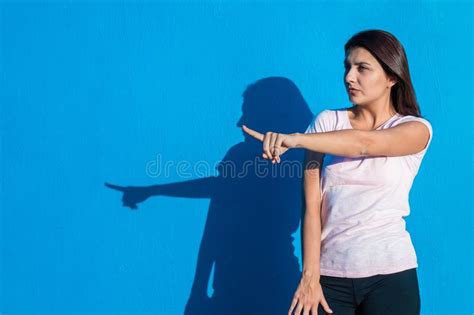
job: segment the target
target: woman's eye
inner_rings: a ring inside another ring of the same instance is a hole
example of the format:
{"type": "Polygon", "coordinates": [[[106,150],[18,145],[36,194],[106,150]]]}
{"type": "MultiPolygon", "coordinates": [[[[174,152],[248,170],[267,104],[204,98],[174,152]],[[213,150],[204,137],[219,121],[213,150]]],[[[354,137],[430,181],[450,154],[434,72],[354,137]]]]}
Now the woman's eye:
{"type": "Polygon", "coordinates": [[[359,67],[359,70],[362,71],[368,68],[363,67],[359,67]]]}

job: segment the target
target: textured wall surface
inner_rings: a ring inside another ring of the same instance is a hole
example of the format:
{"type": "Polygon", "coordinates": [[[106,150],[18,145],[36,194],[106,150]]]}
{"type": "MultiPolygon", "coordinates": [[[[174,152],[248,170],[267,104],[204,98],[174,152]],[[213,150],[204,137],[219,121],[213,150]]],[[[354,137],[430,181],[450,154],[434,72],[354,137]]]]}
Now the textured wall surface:
{"type": "MultiPolygon", "coordinates": [[[[404,44],[422,115],[432,123],[434,136],[410,193],[411,215],[405,219],[417,253],[423,315],[472,314],[473,309],[472,118],[472,4],[465,2],[429,1],[297,1],[205,1],[128,2],[102,1],[4,1],[0,1],[0,176],[1,244],[0,313],[7,314],[179,314],[207,314],[211,303],[224,314],[286,314],[301,270],[300,214],[301,210],[301,179],[298,174],[280,173],[282,169],[254,158],[262,152],[259,143],[244,136],[239,126],[243,123],[259,131],[304,132],[312,117],[323,109],[351,106],[343,85],[343,44],[355,32],[374,27],[392,32],[404,44]],[[122,186],[137,186],[127,195],[142,200],[151,190],[150,185],[163,184],[134,210],[122,206],[122,193],[104,186],[104,182],[122,186]],[[237,171],[244,176],[221,176],[229,171],[237,171]],[[255,170],[269,173],[257,177],[255,170]]],[[[292,150],[282,158],[300,163],[303,151],[292,150]]]]}

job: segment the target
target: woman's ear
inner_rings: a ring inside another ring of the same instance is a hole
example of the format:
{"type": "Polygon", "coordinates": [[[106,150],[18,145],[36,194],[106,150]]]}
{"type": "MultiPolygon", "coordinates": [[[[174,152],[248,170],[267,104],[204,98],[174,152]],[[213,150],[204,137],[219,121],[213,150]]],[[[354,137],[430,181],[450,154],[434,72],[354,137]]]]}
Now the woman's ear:
{"type": "Polygon", "coordinates": [[[389,75],[388,80],[387,88],[391,88],[392,87],[396,84],[398,83],[397,79],[391,76],[390,77],[389,75]]]}

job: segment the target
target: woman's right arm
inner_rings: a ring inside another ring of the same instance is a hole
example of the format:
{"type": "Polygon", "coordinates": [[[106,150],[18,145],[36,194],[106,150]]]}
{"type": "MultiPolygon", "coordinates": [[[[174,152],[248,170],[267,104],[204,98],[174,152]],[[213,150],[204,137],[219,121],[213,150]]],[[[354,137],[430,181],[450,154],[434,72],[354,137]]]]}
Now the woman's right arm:
{"type": "Polygon", "coordinates": [[[303,268],[302,277],[316,278],[319,282],[320,272],[320,255],[321,233],[321,212],[320,173],[324,157],[323,153],[307,150],[305,153],[304,176],[304,191],[305,205],[303,221],[303,249],[302,253],[303,259],[303,268]]]}
{"type": "Polygon", "coordinates": [[[302,227],[303,235],[303,270],[300,282],[293,298],[288,314],[292,315],[294,309],[294,314],[299,315],[303,312],[306,314],[318,314],[318,307],[320,303],[322,307],[327,313],[333,313],[324,297],[320,282],[320,255],[321,233],[321,218],[320,209],[321,205],[320,178],[321,167],[323,162],[324,154],[322,153],[307,150],[305,151],[304,174],[304,186],[305,208],[302,227]]]}

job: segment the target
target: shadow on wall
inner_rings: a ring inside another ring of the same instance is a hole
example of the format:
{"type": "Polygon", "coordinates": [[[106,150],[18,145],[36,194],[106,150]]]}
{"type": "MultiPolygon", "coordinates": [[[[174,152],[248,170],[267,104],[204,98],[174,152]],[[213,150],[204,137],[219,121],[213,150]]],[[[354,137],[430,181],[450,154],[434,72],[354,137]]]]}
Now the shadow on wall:
{"type": "MultiPolygon", "coordinates": [[[[107,187],[123,192],[122,204],[136,210],[136,204],[154,195],[211,199],[203,235],[199,250],[195,276],[190,296],[185,307],[185,314],[282,314],[287,313],[301,276],[298,260],[294,253],[292,234],[298,229],[304,206],[302,179],[304,150],[289,150],[282,157],[282,163],[274,164],[261,158],[263,144],[244,133],[245,140],[231,147],[217,167],[220,175],[188,181],[142,187],[132,186],[122,187],[106,183],[107,187]],[[212,296],[207,297],[208,285],[213,269],[212,296]]],[[[249,85],[243,94],[242,116],[237,123],[238,128],[244,125],[260,132],[272,131],[284,133],[304,132],[311,121],[313,116],[296,85],[288,79],[279,77],[268,77],[249,85]]]]}

